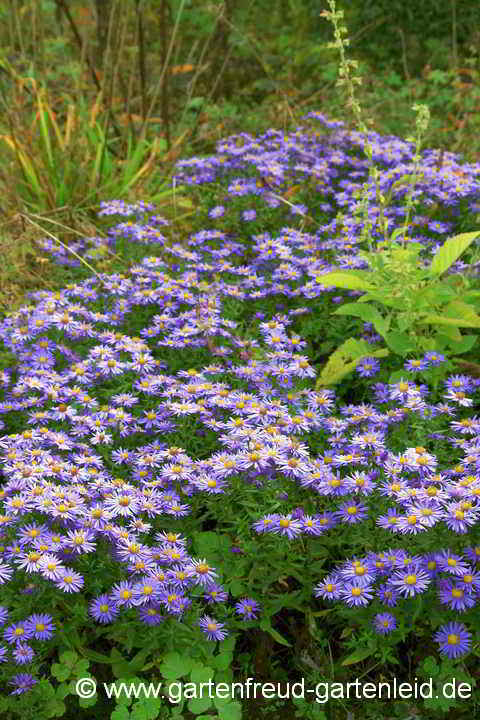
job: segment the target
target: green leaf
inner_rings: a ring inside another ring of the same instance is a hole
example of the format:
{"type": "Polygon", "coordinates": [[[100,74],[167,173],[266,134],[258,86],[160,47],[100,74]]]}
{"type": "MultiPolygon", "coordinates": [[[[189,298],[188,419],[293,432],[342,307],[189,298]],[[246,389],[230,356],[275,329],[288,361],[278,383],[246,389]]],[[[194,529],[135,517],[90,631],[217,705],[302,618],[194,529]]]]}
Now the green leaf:
{"type": "Polygon", "coordinates": [[[462,336],[458,328],[453,326],[443,326],[442,331],[437,333],[437,337],[441,336],[442,339],[445,338],[449,344],[456,343],[454,344],[461,342],[462,336]]]}
{"type": "Polygon", "coordinates": [[[346,666],[354,664],[362,661],[373,654],[376,650],[375,646],[368,648],[360,648],[356,650],[344,659],[341,664],[342,666],[346,666]]]}
{"type": "Polygon", "coordinates": [[[63,665],[73,667],[78,659],[78,654],[74,651],[66,651],[61,653],[59,657],[60,663],[63,665]]]}
{"type": "Polygon", "coordinates": [[[79,706],[83,708],[87,708],[97,704],[98,698],[95,694],[94,696],[86,698],[79,698],[79,706]]]}
{"type": "Polygon", "coordinates": [[[203,713],[205,710],[209,709],[212,705],[212,700],[207,693],[204,697],[199,697],[190,699],[187,704],[188,708],[192,713],[197,714],[203,713]]]}
{"type": "Polygon", "coordinates": [[[376,309],[373,305],[361,304],[355,303],[348,303],[341,306],[332,314],[337,315],[352,315],[360,318],[365,322],[373,323],[377,332],[383,336],[385,334],[387,327],[387,322],[376,309]]]}
{"type": "Polygon", "coordinates": [[[386,349],[372,350],[372,346],[364,340],[357,340],[353,338],[349,338],[330,356],[317,381],[316,388],[330,385],[339,381],[355,368],[359,361],[364,357],[386,357],[390,352],[386,349]]]}
{"type": "Polygon", "coordinates": [[[221,642],[221,646],[220,647],[222,652],[233,652],[236,643],[236,639],[234,635],[230,635],[226,637],[226,639],[221,642]]]}
{"type": "Polygon", "coordinates": [[[462,354],[469,351],[473,349],[477,342],[479,336],[473,335],[464,335],[459,342],[456,342],[453,348],[455,354],[462,354]]]}
{"type": "Polygon", "coordinates": [[[112,720],[129,720],[130,718],[130,714],[128,709],[124,706],[117,706],[115,710],[111,713],[110,718],[112,720]]]}
{"type": "Polygon", "coordinates": [[[150,698],[144,697],[134,704],[130,713],[130,720],[155,720],[158,716],[160,710],[162,706],[162,701],[157,698],[150,698]]]}
{"type": "Polygon", "coordinates": [[[211,659],[212,663],[217,670],[225,670],[232,664],[233,654],[228,652],[222,652],[211,659]]]}
{"type": "Polygon", "coordinates": [[[51,675],[61,682],[66,680],[70,677],[71,673],[71,668],[65,665],[57,663],[53,663],[51,667],[51,675]]]}
{"type": "Polygon", "coordinates": [[[195,664],[190,673],[190,677],[191,681],[197,684],[207,682],[214,677],[214,671],[211,667],[200,664],[195,664]]]}
{"type": "Polygon", "coordinates": [[[218,713],[221,720],[241,720],[242,716],[242,708],[241,704],[237,701],[232,701],[225,705],[218,707],[218,713]]]}
{"type": "Polygon", "coordinates": [[[443,325],[449,325],[459,327],[476,328],[480,328],[480,317],[474,314],[466,317],[451,317],[444,315],[439,315],[430,314],[416,321],[420,324],[443,325]]]}
{"type": "Polygon", "coordinates": [[[78,677],[78,676],[82,676],[86,675],[88,670],[89,664],[89,660],[85,659],[80,659],[75,665],[73,669],[74,674],[78,677]]]}
{"type": "Polygon", "coordinates": [[[146,660],[149,655],[151,651],[150,647],[145,647],[136,654],[128,664],[130,672],[134,674],[140,671],[144,667],[146,660]]]}
{"type": "Polygon", "coordinates": [[[64,702],[60,700],[55,699],[48,702],[48,704],[45,709],[45,718],[60,718],[65,714],[66,710],[66,706],[64,702]]]}
{"type": "Polygon", "coordinates": [[[228,584],[229,590],[232,596],[235,597],[241,596],[246,594],[245,585],[238,580],[233,580],[228,584]]]}
{"type": "Polygon", "coordinates": [[[439,250],[434,257],[430,267],[430,272],[435,275],[440,275],[448,269],[462,254],[476,238],[480,235],[480,231],[463,233],[448,239],[439,250]]]}
{"type": "Polygon", "coordinates": [[[83,654],[88,658],[94,662],[104,664],[108,664],[108,665],[112,664],[112,659],[111,657],[93,650],[88,649],[84,648],[83,654]]]}
{"type": "Polygon", "coordinates": [[[397,354],[404,355],[416,349],[415,345],[407,334],[402,332],[395,331],[391,331],[385,335],[385,340],[388,346],[397,354]]]}
{"type": "Polygon", "coordinates": [[[220,553],[221,554],[228,552],[231,541],[227,536],[216,533],[212,531],[196,532],[193,538],[194,545],[197,553],[201,558],[220,553]]]}
{"type": "Polygon", "coordinates": [[[180,655],[178,652],[173,651],[167,654],[164,658],[159,670],[164,677],[169,680],[175,680],[188,674],[191,670],[195,661],[189,656],[180,655]]]}
{"type": "Polygon", "coordinates": [[[278,643],[291,648],[291,644],[285,638],[272,627],[269,618],[263,618],[260,623],[260,628],[266,632],[278,643]]]}
{"type": "MultiPolygon", "coordinates": [[[[316,281],[326,287],[331,286],[354,290],[372,290],[373,288],[368,282],[357,274],[352,271],[350,272],[331,272],[324,275],[316,276],[316,281]]],[[[371,273],[367,273],[367,276],[371,276],[371,273]]]]}

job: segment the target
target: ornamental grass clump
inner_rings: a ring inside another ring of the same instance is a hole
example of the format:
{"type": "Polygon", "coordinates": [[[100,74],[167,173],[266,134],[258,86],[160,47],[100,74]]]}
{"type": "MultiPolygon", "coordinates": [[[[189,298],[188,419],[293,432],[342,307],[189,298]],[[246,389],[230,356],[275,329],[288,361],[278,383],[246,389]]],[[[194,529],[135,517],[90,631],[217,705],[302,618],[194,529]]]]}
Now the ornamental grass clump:
{"type": "MultiPolygon", "coordinates": [[[[215,155],[178,162],[175,180],[188,188],[198,209],[197,224],[182,241],[151,203],[104,202],[99,213],[113,219],[106,241],[112,251],[134,246],[144,257],[126,272],[83,277],[56,292],[31,292],[32,305],[10,314],[0,325],[0,337],[11,361],[0,373],[2,483],[0,488],[1,678],[7,693],[24,698],[40,717],[58,717],[79,705],[105,714],[113,708],[99,694],[78,700],[74,685],[79,678],[176,680],[183,677],[231,682],[242,654],[247,673],[260,672],[263,647],[291,654],[290,679],[309,666],[312,680],[347,680],[355,663],[357,677],[381,666],[383,675],[455,677],[474,686],[478,649],[480,579],[478,406],[480,379],[463,373],[439,351],[383,354],[375,324],[334,315],[333,309],[361,293],[322,282],[335,269],[364,268],[362,219],[356,212],[359,188],[372,170],[363,136],[315,111],[291,134],[272,129],[255,137],[245,133],[220,141],[215,155]],[[340,383],[316,388],[316,379],[332,349],[347,338],[361,344],[362,352],[340,383]]],[[[411,142],[367,133],[381,184],[399,165],[406,174],[414,163],[428,176],[416,201],[409,231],[422,261],[429,262],[451,233],[470,231],[478,204],[480,164],[466,164],[448,152],[439,168],[437,151],[425,149],[417,159],[411,142]]],[[[394,191],[386,208],[372,194],[364,208],[369,217],[385,216],[394,232],[405,225],[404,194],[394,191]]],[[[184,707],[194,714],[216,709],[222,718],[241,717],[239,702],[204,699],[184,707]]],[[[446,275],[469,272],[472,292],[478,291],[478,242],[471,241],[464,265],[456,259],[446,275]]],[[[426,710],[450,709],[456,701],[442,697],[424,703],[426,710]]],[[[0,698],[0,709],[16,717],[22,706],[0,698]]],[[[42,248],[62,263],[67,258],[46,241],[42,248]]],[[[100,241],[94,237],[77,245],[79,255],[100,241]]],[[[157,715],[169,695],[150,700],[157,715]]],[[[382,239],[381,227],[372,224],[370,238],[382,239]]]]}

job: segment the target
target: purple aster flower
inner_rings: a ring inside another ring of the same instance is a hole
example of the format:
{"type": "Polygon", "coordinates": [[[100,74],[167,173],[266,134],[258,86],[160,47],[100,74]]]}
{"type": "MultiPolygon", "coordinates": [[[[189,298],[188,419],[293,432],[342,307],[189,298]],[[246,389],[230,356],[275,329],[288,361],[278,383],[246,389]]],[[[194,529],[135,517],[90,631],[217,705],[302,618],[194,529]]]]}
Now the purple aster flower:
{"type": "Polygon", "coordinates": [[[444,516],[443,521],[448,528],[458,534],[466,534],[470,528],[478,522],[478,515],[473,512],[468,513],[463,508],[461,502],[456,502],[450,504],[444,508],[444,516]]]}
{"type": "Polygon", "coordinates": [[[425,359],[413,359],[405,362],[404,369],[410,372],[417,372],[425,370],[428,368],[429,364],[425,359]]]}
{"type": "Polygon", "coordinates": [[[147,607],[143,607],[138,610],[139,619],[145,624],[149,626],[156,626],[162,623],[166,618],[161,614],[160,610],[160,606],[155,605],[151,605],[147,607]]]}
{"type": "Polygon", "coordinates": [[[250,221],[255,220],[255,219],[257,215],[256,210],[252,209],[250,209],[242,212],[242,219],[245,221],[250,221]]]}
{"type": "Polygon", "coordinates": [[[334,513],[335,518],[340,521],[351,525],[362,521],[367,515],[368,511],[366,506],[353,500],[351,500],[341,505],[338,511],[334,513]]]}
{"type": "Polygon", "coordinates": [[[324,599],[336,600],[340,598],[343,590],[343,584],[337,576],[333,575],[329,575],[320,583],[315,587],[314,592],[315,597],[320,597],[324,599]]]}
{"type": "Polygon", "coordinates": [[[317,536],[325,532],[325,527],[320,525],[318,518],[314,516],[304,515],[301,519],[302,527],[302,531],[304,534],[317,536]]]}
{"type": "Polygon", "coordinates": [[[480,545],[469,547],[465,548],[464,554],[472,564],[480,564],[480,545]]]}
{"type": "Polygon", "coordinates": [[[341,599],[350,607],[364,606],[368,605],[373,596],[374,591],[372,586],[363,586],[356,582],[346,583],[341,592],[341,599]]]}
{"type": "Polygon", "coordinates": [[[437,555],[437,561],[439,569],[454,575],[461,576],[468,572],[469,566],[460,556],[450,552],[449,550],[444,550],[437,555]]]}
{"type": "Polygon", "coordinates": [[[375,571],[371,564],[357,559],[345,563],[340,570],[340,575],[345,583],[354,582],[362,586],[371,585],[375,580],[375,571]]]}
{"type": "Polygon", "coordinates": [[[205,559],[201,560],[192,560],[191,564],[187,566],[186,571],[188,572],[192,572],[192,576],[197,584],[207,587],[214,583],[218,575],[211,566],[209,566],[205,559]]]}
{"type": "Polygon", "coordinates": [[[223,206],[216,206],[209,210],[208,215],[211,219],[215,219],[220,217],[224,215],[225,211],[225,207],[223,206]]]}
{"type": "Polygon", "coordinates": [[[432,352],[427,352],[424,357],[425,361],[429,363],[433,366],[438,366],[442,364],[445,360],[445,356],[439,353],[431,351],[432,352]]]}
{"type": "Polygon", "coordinates": [[[357,363],[355,370],[362,377],[371,377],[375,375],[380,369],[380,364],[378,360],[374,358],[370,357],[366,357],[357,363]]]}
{"type": "Polygon", "coordinates": [[[119,612],[117,607],[114,602],[112,602],[108,594],[102,594],[90,603],[89,610],[90,615],[98,622],[105,624],[112,622],[117,617],[119,612]]]}
{"type": "Polygon", "coordinates": [[[8,648],[4,646],[0,646],[0,663],[7,662],[8,660],[7,654],[8,652],[8,648]]]}
{"type": "Polygon", "coordinates": [[[463,586],[459,583],[455,584],[449,579],[440,581],[439,586],[439,591],[438,595],[441,603],[458,612],[463,612],[475,606],[476,600],[470,589],[463,586]]]}
{"type": "Polygon", "coordinates": [[[378,587],[377,596],[382,604],[386,605],[389,607],[395,607],[397,604],[398,592],[386,584],[384,584],[378,587]]]}
{"type": "Polygon", "coordinates": [[[289,539],[293,539],[302,533],[302,523],[298,520],[294,519],[291,515],[279,515],[273,526],[272,531],[277,534],[285,536],[289,539]]]}
{"type": "Polygon", "coordinates": [[[52,617],[47,614],[34,614],[26,619],[26,626],[32,631],[34,639],[41,640],[48,640],[53,637],[55,630],[55,626],[52,617]]]}
{"type": "Polygon", "coordinates": [[[440,645],[440,653],[451,659],[456,658],[467,653],[470,646],[471,634],[466,628],[464,624],[455,622],[451,622],[441,627],[434,636],[434,640],[440,645]]]}
{"type": "Polygon", "coordinates": [[[118,607],[130,608],[134,606],[135,600],[134,588],[128,581],[123,581],[113,586],[110,596],[110,603],[114,603],[118,607]]]}
{"type": "Polygon", "coordinates": [[[236,613],[241,616],[246,620],[256,619],[260,610],[260,605],[254,600],[250,598],[244,598],[237,603],[236,602],[235,609],[236,613]]]}
{"type": "Polygon", "coordinates": [[[216,641],[221,641],[226,637],[228,633],[222,629],[224,628],[224,623],[220,623],[213,619],[208,615],[204,615],[199,621],[198,624],[209,640],[216,641]]]}
{"type": "Polygon", "coordinates": [[[23,643],[18,643],[13,651],[13,656],[16,664],[26,664],[30,663],[33,659],[35,655],[33,649],[29,646],[23,643]]]}
{"type": "Polygon", "coordinates": [[[0,606],[0,625],[6,624],[5,623],[8,617],[8,609],[3,606],[0,606]]]}
{"type": "Polygon", "coordinates": [[[376,632],[383,635],[392,632],[396,627],[396,620],[394,616],[389,613],[379,613],[374,616],[373,623],[376,632]]]}
{"type": "Polygon", "coordinates": [[[324,531],[330,530],[332,528],[338,523],[337,519],[334,516],[333,512],[327,511],[321,514],[318,514],[315,516],[319,526],[324,531]]]}
{"type": "Polygon", "coordinates": [[[55,582],[56,587],[60,589],[65,592],[76,592],[80,591],[84,584],[83,577],[78,573],[67,568],[65,568],[63,572],[62,577],[55,582]]]}
{"type": "Polygon", "coordinates": [[[3,635],[5,639],[9,644],[13,644],[24,641],[29,639],[34,635],[32,630],[25,621],[14,624],[11,625],[5,629],[3,635]]]}
{"type": "Polygon", "coordinates": [[[5,583],[10,580],[13,574],[14,570],[12,566],[5,563],[0,562],[0,585],[5,583]]]}
{"type": "Polygon", "coordinates": [[[413,597],[416,595],[425,591],[430,583],[430,576],[423,570],[419,567],[413,566],[399,572],[396,572],[392,578],[390,578],[387,584],[389,587],[393,586],[403,597],[413,597]]]}
{"type": "Polygon", "coordinates": [[[19,695],[32,689],[33,686],[37,683],[37,679],[28,673],[21,673],[12,677],[12,678],[9,684],[17,688],[11,692],[10,695],[19,695]]]}
{"type": "Polygon", "coordinates": [[[166,586],[164,591],[160,595],[159,600],[166,608],[169,613],[177,616],[182,614],[184,610],[186,598],[177,588],[170,586],[166,586]]]}
{"type": "Polygon", "coordinates": [[[205,592],[204,598],[207,603],[218,602],[225,602],[228,598],[228,594],[221,585],[212,584],[205,592]]]}

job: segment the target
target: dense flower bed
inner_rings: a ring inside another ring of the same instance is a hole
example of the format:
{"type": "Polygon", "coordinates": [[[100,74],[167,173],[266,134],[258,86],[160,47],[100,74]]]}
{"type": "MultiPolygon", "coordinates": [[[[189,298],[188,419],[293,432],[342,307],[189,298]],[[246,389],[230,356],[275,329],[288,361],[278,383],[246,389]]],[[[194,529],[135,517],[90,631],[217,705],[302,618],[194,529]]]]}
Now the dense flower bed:
{"type": "MultiPolygon", "coordinates": [[[[440,394],[415,376],[446,361],[438,352],[406,360],[400,382],[373,382],[371,403],[341,404],[334,389],[313,390],[315,374],[304,337],[291,329],[300,319],[315,315],[316,301],[327,298],[336,305],[345,297],[322,285],[322,276],[333,269],[365,267],[358,255],[359,218],[355,214],[358,189],[367,176],[368,164],[362,153],[362,137],[314,113],[329,135],[303,128],[287,135],[273,130],[255,138],[244,134],[219,142],[216,155],[179,162],[176,182],[208,193],[223,191],[205,210],[210,221],[225,223],[192,234],[187,245],[166,240],[168,224],[148,203],[103,202],[100,214],[126,218],[109,230],[108,246],[114,250],[122,242],[156,247],[156,254],[145,258],[127,274],[94,276],[56,292],[32,292],[35,307],[23,308],[1,322],[0,338],[17,359],[17,365],[0,373],[4,393],[1,450],[3,479],[0,497],[1,556],[0,583],[18,593],[38,593],[38,612],[21,618],[13,601],[0,609],[3,638],[0,661],[27,667],[55,632],[56,617],[47,610],[55,594],[86,596],[91,618],[99,624],[114,623],[123,612],[135,608],[141,622],[155,627],[167,619],[195,619],[209,639],[222,640],[229,631],[228,616],[249,620],[259,617],[262,598],[232,598],[208,557],[191,556],[188,537],[168,529],[170,521],[188,517],[195,496],[223,496],[227,504],[233,488],[244,482],[257,488],[259,512],[251,533],[314,537],[373,518],[386,535],[383,550],[359,552],[319,580],[311,595],[355,608],[380,603],[372,624],[382,636],[396,629],[395,606],[424,593],[438,600],[447,620],[433,636],[443,654],[454,658],[470,650],[480,591],[480,546],[478,536],[480,481],[479,419],[474,413],[480,380],[450,372],[440,394]],[[451,444],[451,465],[419,445],[396,450],[389,447],[389,432],[408,417],[443,421],[448,434],[436,434],[437,441],[451,444]],[[312,495],[317,512],[307,512],[282,493],[280,511],[271,512],[261,502],[262,490],[282,477],[312,495]],[[192,434],[213,433],[222,449],[201,460],[186,449],[163,442],[187,420],[192,434]],[[107,556],[118,565],[119,577],[106,592],[94,594],[96,559],[107,556]],[[225,310],[226,303],[250,303],[252,335],[246,338],[225,310]],[[422,537],[432,538],[439,528],[453,545],[422,552],[422,537]],[[142,310],[151,316],[136,336],[128,336],[128,328],[142,310]],[[313,204],[298,203],[288,189],[307,186],[313,204]],[[395,546],[396,537],[411,537],[411,552],[395,546]],[[320,437],[321,451],[313,453],[306,440],[320,437]],[[266,212],[272,229],[259,231],[266,212]],[[192,368],[199,356],[205,358],[202,368],[192,368]]],[[[479,211],[480,165],[463,165],[453,154],[425,151],[416,197],[426,210],[437,203],[441,220],[415,215],[410,238],[425,245],[425,263],[465,217],[479,211]]],[[[413,145],[371,133],[375,161],[380,167],[383,193],[408,172],[413,145]]],[[[393,229],[402,224],[405,188],[398,188],[386,213],[393,229]]],[[[32,673],[9,674],[12,692],[21,694],[36,682],[32,673]]],[[[357,366],[358,381],[376,376],[382,364],[368,357],[357,366]]],[[[69,255],[45,240],[44,246],[60,263],[71,263],[69,255]]],[[[101,238],[80,241],[75,249],[86,257],[101,238]]],[[[373,345],[380,339],[366,323],[362,337],[373,345]]],[[[479,269],[458,261],[450,272],[479,269]]],[[[380,211],[371,195],[370,216],[375,219],[380,211]]]]}

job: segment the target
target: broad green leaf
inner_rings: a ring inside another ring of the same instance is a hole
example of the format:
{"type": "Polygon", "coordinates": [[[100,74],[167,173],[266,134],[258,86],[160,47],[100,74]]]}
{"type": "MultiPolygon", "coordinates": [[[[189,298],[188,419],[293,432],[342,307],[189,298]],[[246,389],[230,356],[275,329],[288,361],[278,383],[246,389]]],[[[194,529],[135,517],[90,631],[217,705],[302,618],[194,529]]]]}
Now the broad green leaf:
{"type": "Polygon", "coordinates": [[[116,705],[118,706],[112,712],[110,716],[110,720],[130,720],[130,715],[129,710],[124,706],[120,706],[116,705]]]}
{"type": "Polygon", "coordinates": [[[381,304],[387,307],[391,307],[399,310],[403,310],[405,306],[405,301],[403,297],[394,297],[389,290],[384,291],[376,289],[357,299],[357,303],[363,303],[372,300],[381,304]]]}
{"type": "Polygon", "coordinates": [[[346,658],[341,662],[342,666],[346,666],[354,664],[360,662],[369,657],[376,651],[375,647],[371,648],[360,648],[356,650],[352,653],[346,658]]]}
{"type": "Polygon", "coordinates": [[[403,332],[393,331],[385,334],[385,340],[388,346],[397,354],[404,355],[410,352],[415,350],[415,345],[410,338],[408,334],[403,332]]]}
{"type": "Polygon", "coordinates": [[[59,658],[62,665],[73,667],[77,661],[79,656],[75,651],[66,651],[61,654],[59,658]]]}
{"type": "Polygon", "coordinates": [[[160,667],[160,671],[163,676],[164,677],[169,680],[175,680],[188,674],[191,670],[195,661],[189,656],[180,655],[178,652],[173,651],[166,654],[160,667]]]}
{"type": "Polygon", "coordinates": [[[401,333],[403,333],[410,328],[413,323],[413,319],[411,313],[407,312],[402,312],[397,314],[396,321],[398,329],[401,333]]]}
{"type": "Polygon", "coordinates": [[[476,238],[480,235],[480,231],[463,233],[448,239],[439,250],[434,257],[430,267],[431,274],[440,275],[448,269],[462,254],[476,238]]]}
{"type": "Polygon", "coordinates": [[[333,314],[336,315],[351,315],[361,318],[364,322],[368,322],[372,323],[379,334],[383,335],[386,331],[387,322],[376,309],[372,305],[353,303],[349,303],[339,307],[333,314]]]}
{"type": "Polygon", "coordinates": [[[466,318],[455,318],[444,315],[427,315],[416,321],[420,324],[443,325],[449,325],[458,327],[475,328],[480,328],[480,317],[475,315],[474,319],[470,317],[466,318]]]}
{"type": "Polygon", "coordinates": [[[320,275],[316,277],[316,281],[326,287],[331,286],[354,290],[362,290],[367,291],[373,289],[371,285],[365,280],[360,277],[355,273],[351,272],[331,272],[324,275],[320,275]]]}
{"type": "Polygon", "coordinates": [[[147,657],[150,655],[151,651],[150,647],[145,647],[136,654],[128,664],[129,666],[129,671],[134,674],[141,670],[144,666],[146,662],[147,657]]]}
{"type": "Polygon", "coordinates": [[[227,584],[230,592],[233,597],[237,597],[246,594],[246,589],[244,584],[238,580],[235,579],[228,583],[227,584]]]}
{"type": "Polygon", "coordinates": [[[203,531],[194,534],[193,541],[196,552],[201,558],[207,558],[212,555],[219,553],[223,554],[228,551],[231,541],[227,536],[210,531],[203,531]]]}
{"type": "Polygon", "coordinates": [[[159,713],[162,706],[162,702],[159,698],[143,697],[133,705],[130,714],[130,720],[154,720],[159,717],[159,713]]]}
{"type": "Polygon", "coordinates": [[[220,720],[242,720],[242,707],[239,701],[232,701],[225,705],[218,707],[218,712],[220,720]]]}
{"type": "MultiPolygon", "coordinates": [[[[87,708],[96,705],[98,699],[97,695],[93,695],[92,697],[80,698],[79,699],[79,706],[83,708],[87,708]]],[[[71,694],[75,694],[75,691],[73,687],[73,691],[71,694]]],[[[75,683],[72,684],[75,686],[75,683]]]]}
{"type": "Polygon", "coordinates": [[[444,326],[440,334],[446,338],[451,345],[452,342],[457,343],[462,341],[462,336],[458,328],[453,326],[444,326]]]}
{"type": "Polygon", "coordinates": [[[480,318],[474,311],[473,307],[469,304],[459,300],[455,300],[450,303],[445,309],[445,314],[450,317],[456,317],[460,316],[473,321],[480,320],[480,318]]]}
{"type": "Polygon", "coordinates": [[[453,350],[456,355],[461,354],[468,352],[473,349],[477,342],[478,337],[474,335],[464,335],[459,342],[455,342],[455,344],[451,346],[453,350]]]}
{"type": "Polygon", "coordinates": [[[363,340],[357,340],[353,338],[349,338],[330,356],[317,381],[316,388],[327,386],[334,384],[344,377],[355,368],[359,361],[364,357],[386,357],[389,353],[388,349],[373,350],[371,345],[363,340]]]}
{"type": "Polygon", "coordinates": [[[236,643],[236,639],[234,635],[230,635],[226,637],[226,639],[221,642],[221,644],[220,648],[221,652],[233,652],[236,643]]]}
{"type": "Polygon", "coordinates": [[[207,692],[204,691],[204,695],[202,697],[198,697],[190,699],[187,704],[188,708],[192,713],[197,715],[203,712],[208,709],[212,706],[212,699],[207,692]]]}
{"type": "Polygon", "coordinates": [[[207,682],[214,677],[214,670],[210,667],[206,666],[202,664],[195,664],[190,673],[190,677],[191,681],[198,684],[207,682]]]}
{"type": "Polygon", "coordinates": [[[55,699],[50,701],[49,701],[45,708],[44,713],[44,718],[61,718],[65,714],[66,710],[66,706],[64,702],[60,700],[55,699]]]}
{"type": "Polygon", "coordinates": [[[272,627],[268,618],[264,618],[260,623],[260,628],[269,634],[278,643],[291,648],[291,644],[277,631],[272,627]]]}
{"type": "Polygon", "coordinates": [[[430,277],[430,284],[426,287],[413,291],[410,296],[414,307],[419,310],[424,307],[431,308],[452,300],[456,297],[456,292],[450,287],[444,283],[436,281],[432,284],[432,281],[430,277]]]}
{"type": "Polygon", "coordinates": [[[218,655],[214,656],[211,660],[212,663],[217,670],[225,670],[231,665],[233,657],[231,653],[227,652],[223,652],[218,655]]]}

